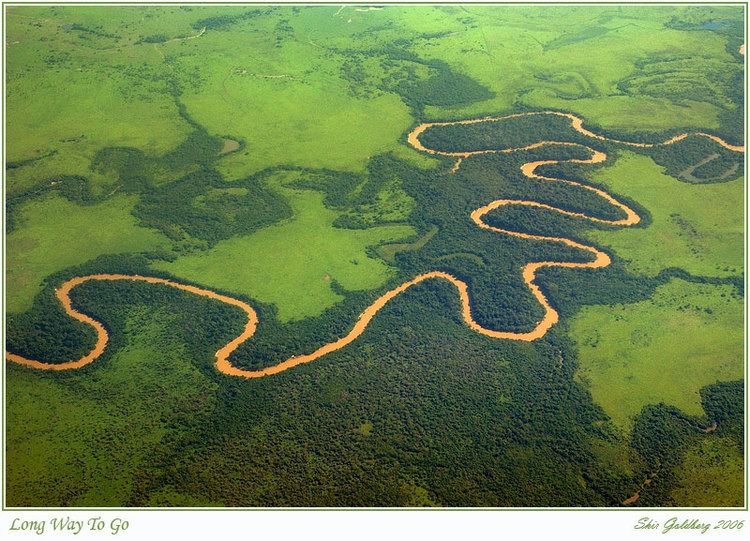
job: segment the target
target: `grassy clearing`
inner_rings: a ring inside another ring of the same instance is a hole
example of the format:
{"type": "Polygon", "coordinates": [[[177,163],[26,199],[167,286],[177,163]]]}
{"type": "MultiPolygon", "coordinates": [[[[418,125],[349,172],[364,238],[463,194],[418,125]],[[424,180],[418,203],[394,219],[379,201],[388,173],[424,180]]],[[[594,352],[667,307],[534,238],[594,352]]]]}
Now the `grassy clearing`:
{"type": "Polygon", "coordinates": [[[649,158],[624,152],[613,165],[593,174],[592,179],[605,184],[612,193],[628,196],[647,209],[654,220],[647,228],[628,228],[611,231],[592,231],[587,235],[590,239],[609,248],[618,256],[626,259],[628,268],[637,273],[655,275],[664,268],[678,267],[697,275],[725,277],[740,274],[743,268],[743,183],[741,178],[726,183],[697,185],[686,184],[664,174],[662,169],[649,158]]]}
{"type": "MultiPolygon", "coordinates": [[[[460,15],[446,19],[445,12],[411,13],[411,27],[419,27],[424,19],[441,18],[444,36],[426,41],[419,51],[424,56],[444,59],[495,92],[496,98],[458,108],[426,108],[432,118],[462,118],[506,111],[518,104],[540,109],[557,108],[579,113],[592,123],[611,129],[637,132],[682,127],[716,129],[722,110],[733,110],[726,88],[717,88],[711,71],[719,69],[734,73],[741,70],[741,64],[726,51],[726,38],[709,31],[684,32],[665,27],[677,10],[630,6],[626,13],[613,6],[555,9],[467,6],[460,15]],[[640,66],[655,57],[665,60],[690,60],[684,64],[668,65],[662,69],[672,85],[629,86],[631,76],[639,74],[640,66]],[[710,93],[692,99],[684,93],[686,87],[710,93]]],[[[731,81],[731,75],[717,80],[731,81]]]]}
{"type": "Polygon", "coordinates": [[[171,96],[166,93],[164,83],[158,79],[165,68],[152,46],[133,46],[124,36],[129,35],[126,27],[111,28],[101,27],[101,34],[120,35],[119,40],[71,29],[72,23],[88,29],[94,25],[133,24],[144,16],[131,9],[117,11],[121,19],[99,9],[90,10],[42,9],[17,7],[10,10],[8,18],[7,83],[8,141],[7,156],[9,161],[23,160],[55,151],[53,155],[27,167],[11,170],[8,175],[8,191],[22,189],[50,176],[65,174],[91,175],[89,164],[92,157],[102,146],[133,146],[155,154],[164,153],[178,144],[188,132],[189,126],[179,117],[171,96]]]}
{"type": "Polygon", "coordinates": [[[43,506],[51,502],[74,506],[122,506],[128,504],[139,469],[147,464],[166,436],[180,430],[171,419],[189,413],[195,420],[210,410],[215,387],[190,363],[188,353],[172,336],[171,317],[164,312],[135,307],[131,309],[127,328],[128,344],[94,372],[71,375],[63,379],[46,379],[31,371],[20,369],[9,370],[7,386],[7,444],[9,505],[43,506]]]}
{"type": "Polygon", "coordinates": [[[590,390],[593,398],[619,427],[629,428],[633,419],[645,405],[663,403],[676,406],[688,414],[703,415],[699,391],[703,386],[719,381],[729,381],[743,377],[743,302],[732,287],[689,283],[681,280],[673,280],[657,289],[652,299],[634,304],[586,307],[570,323],[571,336],[577,345],[580,365],[577,376],[590,390]]]}
{"type": "MultiPolygon", "coordinates": [[[[196,91],[188,90],[183,97],[189,112],[212,132],[231,134],[247,141],[247,152],[225,156],[219,168],[227,177],[241,177],[270,166],[284,164],[361,171],[371,155],[396,148],[400,136],[412,122],[406,106],[393,94],[362,99],[349,95],[346,83],[338,76],[342,59],[308,43],[287,41],[277,48],[269,38],[273,30],[256,29],[256,34],[248,36],[243,27],[220,33],[209,33],[201,38],[200,55],[179,57],[178,70],[183,73],[197,73],[203,83],[196,91]]],[[[182,52],[193,45],[175,44],[164,47],[182,52]]]]}
{"type": "Polygon", "coordinates": [[[670,495],[678,506],[693,507],[741,507],[744,503],[744,484],[743,453],[735,441],[731,438],[708,437],[701,440],[688,450],[682,463],[676,471],[678,479],[677,486],[670,495]]]}
{"type": "Polygon", "coordinates": [[[295,217],[282,223],[268,227],[251,235],[236,237],[220,242],[210,250],[179,258],[173,262],[156,262],[155,267],[206,285],[245,294],[260,301],[277,305],[279,320],[286,321],[317,315],[344,298],[331,289],[331,281],[335,281],[349,291],[375,288],[383,284],[395,271],[383,262],[369,257],[365,248],[384,242],[402,239],[415,233],[411,226],[397,225],[358,230],[338,229],[331,225],[340,214],[323,206],[323,195],[317,192],[291,189],[283,185],[298,179],[298,173],[280,173],[270,180],[272,187],[287,198],[295,217]]]}
{"type": "Polygon", "coordinates": [[[169,240],[156,231],[137,226],[136,219],[130,214],[136,197],[126,196],[115,196],[102,203],[90,206],[83,206],[72,203],[57,195],[50,195],[22,205],[21,214],[22,226],[7,236],[7,302],[6,311],[19,312],[30,307],[32,299],[41,289],[41,282],[47,276],[64,268],[83,263],[104,254],[138,252],[170,247],[169,240]]]}

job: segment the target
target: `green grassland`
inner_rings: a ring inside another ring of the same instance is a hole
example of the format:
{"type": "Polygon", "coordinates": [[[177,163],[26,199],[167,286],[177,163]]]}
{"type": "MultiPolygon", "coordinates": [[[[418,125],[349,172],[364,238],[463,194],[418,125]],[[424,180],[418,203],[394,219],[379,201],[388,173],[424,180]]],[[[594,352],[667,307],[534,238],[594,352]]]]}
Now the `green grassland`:
{"type": "Polygon", "coordinates": [[[678,126],[714,129],[723,108],[734,109],[724,89],[715,87],[710,73],[712,69],[736,71],[742,68],[725,48],[726,42],[723,37],[709,32],[682,32],[665,27],[675,12],[655,7],[631,7],[625,15],[617,8],[599,10],[588,7],[565,9],[564,13],[554,10],[498,10],[481,6],[466,7],[460,25],[453,18],[445,20],[442,29],[447,35],[427,42],[421,52],[426,56],[432,55],[464,67],[466,73],[497,93],[497,98],[465,107],[451,109],[427,108],[428,113],[435,118],[476,116],[506,110],[518,103],[537,109],[555,108],[578,112],[590,122],[607,128],[633,132],[667,129],[678,126]],[[641,65],[655,57],[664,60],[685,60],[684,64],[669,66],[663,70],[671,87],[652,85],[650,91],[623,89],[623,84],[639,72],[641,65]],[[685,87],[712,90],[712,99],[685,94],[685,87]]]}
{"type": "Polygon", "coordinates": [[[7,249],[7,265],[6,281],[7,301],[6,310],[10,312],[22,312],[31,306],[32,299],[41,290],[43,278],[58,271],[93,259],[103,254],[110,254],[146,251],[170,247],[170,240],[154,230],[138,226],[134,217],[130,213],[136,199],[131,196],[120,195],[95,205],[83,206],[70,202],[58,195],[50,195],[24,204],[21,209],[21,226],[6,237],[7,249]]]}
{"type": "MultiPolygon", "coordinates": [[[[230,133],[247,141],[250,151],[226,157],[220,166],[222,172],[231,177],[243,176],[267,167],[282,164],[361,171],[369,158],[375,154],[396,148],[399,136],[412,123],[406,107],[395,95],[385,95],[370,99],[361,99],[350,96],[345,83],[338,75],[339,64],[323,50],[293,41],[286,42],[280,47],[274,47],[268,36],[261,35],[249,40],[253,53],[249,56],[245,48],[248,42],[240,27],[235,33],[208,34],[202,38],[200,55],[180,57],[178,67],[179,71],[196,71],[204,83],[198,90],[185,92],[184,100],[191,114],[213,133],[230,133]]],[[[179,49],[182,45],[165,46],[179,49]]]]}
{"type": "Polygon", "coordinates": [[[667,267],[677,267],[697,275],[725,277],[740,274],[743,267],[743,209],[741,203],[743,196],[743,179],[739,178],[726,183],[703,185],[687,184],[669,176],[648,157],[623,152],[613,164],[590,175],[592,179],[603,184],[614,193],[627,196],[636,201],[650,213],[653,222],[646,227],[625,228],[612,231],[593,231],[587,235],[590,239],[609,248],[613,253],[627,261],[627,265],[633,272],[654,276],[667,267]]]}
{"type": "MultiPolygon", "coordinates": [[[[89,165],[95,153],[104,146],[132,146],[158,155],[176,146],[189,130],[178,114],[158,75],[165,68],[154,49],[140,46],[121,45],[121,41],[93,35],[68,28],[73,22],[85,27],[86,14],[92,14],[92,10],[77,12],[54,8],[10,8],[8,17],[7,82],[6,108],[9,113],[7,161],[19,161],[54,153],[28,167],[13,169],[8,173],[7,184],[9,193],[31,186],[46,178],[66,174],[92,175],[89,165]]],[[[100,8],[92,15],[99,25],[113,23],[100,8]]],[[[127,10],[130,21],[135,21],[136,10],[127,10]]]]}
{"type": "Polygon", "coordinates": [[[337,229],[332,224],[341,213],[327,208],[323,205],[323,196],[317,192],[289,188],[284,185],[299,179],[299,173],[279,173],[268,181],[272,187],[286,197],[295,215],[290,219],[247,236],[239,236],[220,242],[209,250],[179,258],[173,262],[159,262],[154,264],[155,268],[167,271],[177,276],[220,289],[244,294],[263,302],[273,304],[278,308],[278,319],[285,321],[315,316],[344,298],[332,288],[333,280],[346,290],[373,289],[383,284],[396,272],[382,261],[371,258],[366,251],[367,247],[408,237],[414,233],[413,227],[401,225],[384,226],[361,230],[337,229]]]}
{"type": "Polygon", "coordinates": [[[710,383],[741,378],[743,373],[743,303],[732,287],[690,283],[680,280],[673,280],[658,288],[651,299],[633,304],[587,307],[570,322],[571,335],[578,347],[580,367],[577,376],[590,390],[593,398],[619,427],[629,429],[635,416],[648,404],[664,403],[675,406],[689,415],[703,415],[699,390],[710,383]]]}

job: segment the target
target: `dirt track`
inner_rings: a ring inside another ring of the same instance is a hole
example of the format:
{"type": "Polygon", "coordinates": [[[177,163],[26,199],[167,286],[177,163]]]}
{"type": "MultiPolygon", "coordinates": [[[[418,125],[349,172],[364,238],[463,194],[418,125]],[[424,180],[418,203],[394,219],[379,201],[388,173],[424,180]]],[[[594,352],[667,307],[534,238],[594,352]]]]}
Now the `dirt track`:
{"type": "Polygon", "coordinates": [[[66,313],[71,317],[93,327],[97,334],[97,341],[93,350],[78,360],[56,363],[46,363],[26,358],[6,351],[6,358],[10,361],[33,368],[47,370],[64,370],[80,368],[96,360],[103,352],[108,342],[108,333],[101,323],[73,308],[69,291],[86,281],[137,281],[167,286],[210,298],[238,307],[246,313],[247,321],[243,332],[216,352],[216,368],[226,375],[253,378],[277,374],[298,365],[310,362],[348,345],[362,334],[378,311],[390,301],[414,285],[430,279],[443,279],[454,285],[459,293],[463,321],[474,331],[493,338],[526,341],[532,341],[542,337],[558,321],[559,316],[535,282],[537,270],[547,267],[580,268],[599,268],[609,265],[610,259],[608,255],[592,246],[585,245],[563,237],[552,237],[516,232],[493,227],[483,222],[483,216],[500,207],[513,205],[539,208],[604,224],[626,226],[637,224],[641,219],[634,211],[604,191],[578,182],[539,175],[536,171],[540,166],[559,163],[597,164],[606,160],[606,154],[581,144],[568,142],[542,141],[520,148],[458,152],[445,152],[424,147],[418,137],[431,127],[486,122],[495,122],[520,116],[535,115],[556,115],[568,118],[576,131],[591,138],[625,145],[645,148],[676,143],[690,136],[705,137],[732,151],[743,152],[745,147],[731,145],[716,136],[703,133],[682,134],[661,143],[648,144],[628,142],[605,138],[584,128],[582,119],[567,113],[546,111],[470,120],[420,124],[408,136],[408,142],[416,149],[429,154],[456,157],[457,161],[453,168],[454,172],[458,170],[463,160],[475,155],[518,152],[546,146],[572,146],[585,149],[592,155],[587,159],[549,160],[528,162],[520,167],[526,177],[542,181],[559,182],[590,190],[624,212],[625,217],[618,220],[607,220],[565,210],[534,201],[503,199],[495,200],[473,211],[470,217],[477,226],[495,232],[526,239],[560,243],[590,253],[594,260],[587,262],[544,261],[527,263],[522,269],[522,277],[533,295],[545,310],[544,316],[531,331],[520,333],[487,329],[472,318],[468,288],[465,282],[445,272],[435,271],[422,274],[383,294],[362,312],[349,333],[336,341],[326,344],[311,353],[292,357],[279,363],[260,370],[245,370],[232,365],[229,359],[238,346],[254,335],[258,322],[258,315],[251,306],[243,301],[205,289],[161,278],[118,274],[100,274],[76,277],[63,283],[55,292],[66,313]]]}

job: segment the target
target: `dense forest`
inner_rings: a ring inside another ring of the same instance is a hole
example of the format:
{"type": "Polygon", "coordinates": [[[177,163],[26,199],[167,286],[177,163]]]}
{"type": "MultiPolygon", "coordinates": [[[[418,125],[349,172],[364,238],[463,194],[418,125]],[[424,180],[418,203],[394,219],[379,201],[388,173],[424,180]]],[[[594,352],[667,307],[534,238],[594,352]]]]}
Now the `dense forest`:
{"type": "Polygon", "coordinates": [[[331,48],[330,50],[345,57],[349,60],[342,65],[341,76],[349,82],[351,94],[362,97],[372,96],[376,93],[392,92],[398,94],[401,98],[412,110],[416,118],[421,118],[424,113],[424,108],[429,105],[451,107],[488,99],[494,96],[492,92],[466,75],[456,72],[445,62],[438,59],[425,60],[408,49],[426,36],[422,34],[419,38],[395,40],[389,47],[368,50],[331,48]],[[373,77],[365,67],[367,61],[376,62],[380,75],[373,77]]]}

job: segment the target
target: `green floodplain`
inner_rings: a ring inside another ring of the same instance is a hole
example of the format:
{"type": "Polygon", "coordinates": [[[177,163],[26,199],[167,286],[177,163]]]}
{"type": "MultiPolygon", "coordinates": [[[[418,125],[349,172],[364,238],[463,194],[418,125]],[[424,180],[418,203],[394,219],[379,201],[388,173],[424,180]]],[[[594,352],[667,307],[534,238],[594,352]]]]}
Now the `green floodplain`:
{"type": "Polygon", "coordinates": [[[490,226],[516,232],[573,239],[608,253],[613,263],[600,269],[545,268],[536,279],[561,321],[533,342],[491,339],[466,327],[454,286],[427,280],[388,303],[356,341],[313,362],[259,380],[230,377],[215,370],[214,353],[242,330],[244,314],[228,305],[165,287],[129,282],[87,282],[72,291],[73,306],[104,324],[110,339],[102,356],[78,370],[48,371],[6,362],[6,506],[619,506],[626,505],[727,507],[744,505],[744,151],[744,23],[742,6],[238,6],[8,6],[6,13],[6,350],[51,364],[80,358],[95,345],[93,329],[65,315],[54,290],[71,277],[97,273],[154,275],[242,298],[259,313],[258,332],[232,355],[232,364],[246,370],[267,367],[339,339],[377,297],[422,273],[442,270],[468,283],[474,319],[485,328],[527,333],[545,313],[522,279],[521,268],[530,261],[590,261],[587,254],[558,242],[530,240],[481,229],[468,217],[473,210],[501,198],[535,202],[610,221],[623,216],[589,189],[524,177],[524,162],[564,160],[538,168],[537,173],[595,186],[623,202],[643,219],[636,226],[616,227],[533,207],[501,207],[483,218],[490,226]],[[407,134],[420,123],[550,110],[574,114],[603,139],[588,138],[559,116],[537,115],[429,130],[422,134],[424,146],[444,153],[513,148],[548,140],[577,143],[466,158],[454,173],[455,159],[421,152],[408,144],[407,134]],[[628,146],[613,140],[652,144],[692,131],[711,134],[727,144],[693,135],[670,145],[628,146]],[[608,155],[602,164],[577,163],[590,157],[581,144],[608,155]]]}

